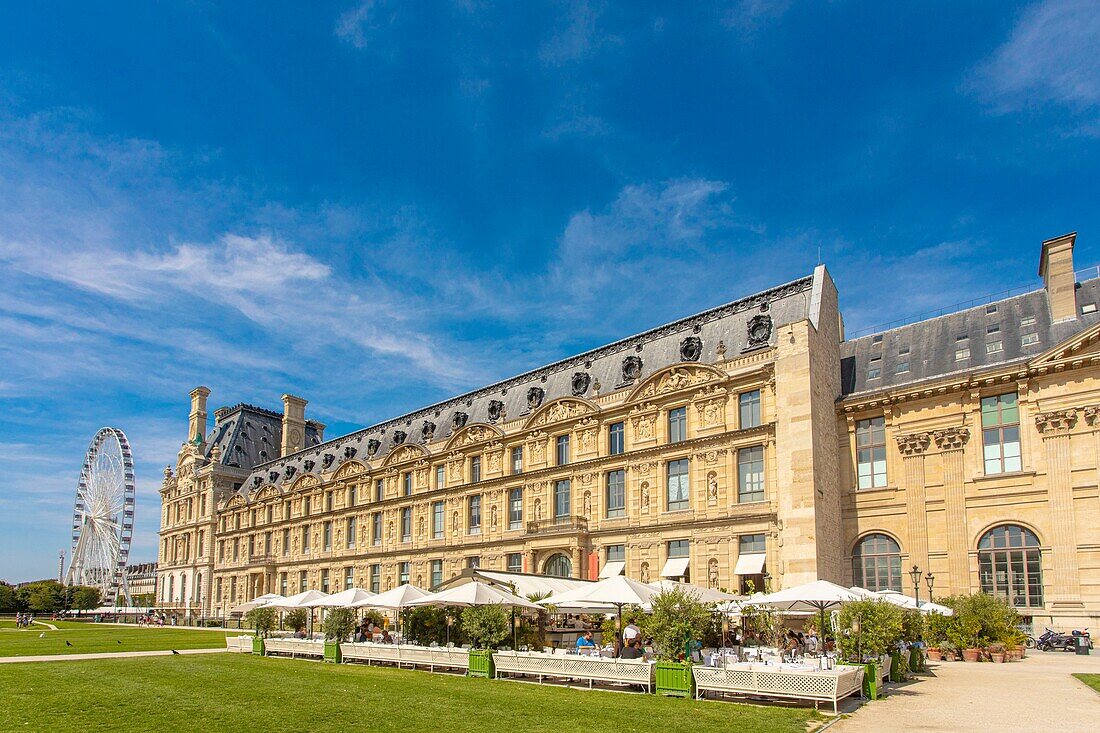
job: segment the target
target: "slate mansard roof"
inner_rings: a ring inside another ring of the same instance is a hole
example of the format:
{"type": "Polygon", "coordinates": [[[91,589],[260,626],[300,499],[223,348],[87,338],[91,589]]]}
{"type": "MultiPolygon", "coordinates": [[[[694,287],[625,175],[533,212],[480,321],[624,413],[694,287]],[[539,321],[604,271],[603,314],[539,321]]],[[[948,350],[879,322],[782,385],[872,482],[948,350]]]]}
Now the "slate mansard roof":
{"type": "Polygon", "coordinates": [[[1100,313],[1080,313],[1080,305],[1100,302],[1100,278],[1079,282],[1077,292],[1078,316],[1076,320],[1053,323],[1046,291],[1041,289],[988,304],[847,341],[841,344],[842,396],[870,393],[901,386],[1035,358],[1052,347],[1100,321],[1100,313]],[[969,348],[969,359],[956,360],[956,351],[969,348]],[[1037,341],[1023,345],[1024,334],[1036,333],[1037,341]],[[989,352],[986,344],[1000,341],[1001,350],[989,352]],[[879,376],[870,378],[872,368],[879,368],[879,376]],[[898,365],[908,364],[907,371],[898,372],[898,365]]]}
{"type": "MultiPolygon", "coordinates": [[[[205,441],[205,455],[209,460],[215,446],[220,449],[220,464],[248,470],[279,457],[282,440],[282,414],[247,404],[241,403],[231,407],[222,407],[215,412],[215,424],[205,441]]],[[[311,444],[319,444],[320,438],[315,424],[307,420],[306,429],[306,441],[311,444]]]]}
{"type": "Polygon", "coordinates": [[[262,485],[288,486],[303,474],[331,471],[347,460],[369,461],[385,457],[397,444],[394,433],[404,433],[403,444],[423,445],[447,439],[464,425],[507,422],[529,413],[528,391],[536,387],[543,390],[542,404],[567,396],[594,397],[597,381],[602,395],[636,384],[660,370],[683,360],[680,349],[685,338],[696,337],[701,341],[701,351],[695,359],[708,364],[719,360],[719,342],[723,343],[728,359],[745,351],[774,345],[777,331],[782,326],[815,316],[826,272],[820,265],[814,274],[668,324],[421,409],[276,460],[257,464],[238,492],[243,496],[262,485]],[[772,327],[766,344],[749,346],[748,322],[761,313],[771,317],[772,327]],[[641,359],[641,373],[630,381],[624,380],[623,360],[631,356],[641,359]],[[588,374],[588,383],[578,396],[573,380],[577,374],[588,374]],[[502,415],[495,420],[490,417],[491,403],[500,403],[502,415]],[[434,424],[434,431],[426,437],[423,424],[434,424]],[[372,441],[378,441],[377,451],[371,454],[372,441]]]}

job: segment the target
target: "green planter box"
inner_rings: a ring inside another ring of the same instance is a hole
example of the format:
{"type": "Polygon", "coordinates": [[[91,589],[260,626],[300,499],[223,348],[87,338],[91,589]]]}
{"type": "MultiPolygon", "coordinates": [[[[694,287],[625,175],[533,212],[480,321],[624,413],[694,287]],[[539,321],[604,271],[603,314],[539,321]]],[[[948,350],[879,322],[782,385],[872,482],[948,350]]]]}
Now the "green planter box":
{"type": "Polygon", "coordinates": [[[491,650],[481,650],[469,649],[469,665],[467,674],[471,677],[476,677],[491,678],[495,677],[495,668],[491,650]]]}
{"type": "Polygon", "coordinates": [[[695,688],[691,664],[674,662],[658,661],[655,666],[655,693],[661,695],[690,698],[694,696],[695,688]]]}
{"type": "Polygon", "coordinates": [[[324,646],[324,661],[328,663],[333,663],[340,664],[342,660],[341,650],[339,642],[329,641],[325,641],[324,646]]]}
{"type": "Polygon", "coordinates": [[[252,642],[252,654],[262,656],[265,654],[265,647],[264,640],[259,637],[253,637],[252,642]]]}
{"type": "Polygon", "coordinates": [[[891,654],[891,665],[889,677],[891,682],[897,683],[905,681],[906,675],[906,666],[900,651],[896,651],[891,654]]]}
{"type": "Polygon", "coordinates": [[[879,697],[878,672],[878,662],[868,662],[863,665],[865,669],[862,690],[864,697],[869,700],[877,700],[879,697]]]}
{"type": "Polygon", "coordinates": [[[920,648],[916,647],[911,647],[909,665],[910,671],[915,673],[924,671],[924,657],[920,648]]]}

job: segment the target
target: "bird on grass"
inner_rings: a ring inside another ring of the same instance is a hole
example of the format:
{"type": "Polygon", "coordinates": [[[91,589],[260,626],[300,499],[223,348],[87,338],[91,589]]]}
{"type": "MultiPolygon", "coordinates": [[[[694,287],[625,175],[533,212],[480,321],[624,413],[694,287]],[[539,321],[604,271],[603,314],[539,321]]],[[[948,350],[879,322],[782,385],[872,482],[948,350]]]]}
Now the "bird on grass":
{"type": "Polygon", "coordinates": [[[118,644],[122,644],[123,643],[119,640],[116,640],[117,645],[118,644]]]}
{"type": "Polygon", "coordinates": [[[73,645],[67,640],[66,639],[65,643],[67,647],[72,647],[73,645]]]}
{"type": "Polygon", "coordinates": [[[181,654],[177,651],[173,649],[174,650],[170,650],[173,655],[177,655],[181,654]]]}
{"type": "Polygon", "coordinates": [[[39,636],[40,639],[45,637],[46,636],[45,632],[41,632],[39,636]]]}

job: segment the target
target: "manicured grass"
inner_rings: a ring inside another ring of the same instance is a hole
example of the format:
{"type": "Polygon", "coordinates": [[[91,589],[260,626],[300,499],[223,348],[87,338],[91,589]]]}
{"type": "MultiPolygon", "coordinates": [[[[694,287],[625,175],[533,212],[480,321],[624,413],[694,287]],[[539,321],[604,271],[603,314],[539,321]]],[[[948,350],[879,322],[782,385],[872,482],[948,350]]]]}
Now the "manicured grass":
{"type": "Polygon", "coordinates": [[[225,647],[225,634],[222,630],[210,631],[164,628],[147,628],[101,625],[73,622],[49,622],[64,628],[54,631],[40,625],[34,625],[28,629],[0,631],[0,656],[22,656],[182,649],[225,647]],[[72,646],[65,645],[67,640],[72,646]]]}
{"type": "Polygon", "coordinates": [[[217,731],[221,732],[369,730],[373,733],[408,733],[412,731],[443,731],[459,733],[605,733],[733,730],[742,733],[804,733],[813,710],[750,706],[723,702],[682,700],[453,676],[419,671],[226,654],[0,665],[0,731],[49,730],[53,731],[128,730],[217,731]]]}
{"type": "Polygon", "coordinates": [[[1100,674],[1076,673],[1073,676],[1099,693],[1100,693],[1100,674]]]}

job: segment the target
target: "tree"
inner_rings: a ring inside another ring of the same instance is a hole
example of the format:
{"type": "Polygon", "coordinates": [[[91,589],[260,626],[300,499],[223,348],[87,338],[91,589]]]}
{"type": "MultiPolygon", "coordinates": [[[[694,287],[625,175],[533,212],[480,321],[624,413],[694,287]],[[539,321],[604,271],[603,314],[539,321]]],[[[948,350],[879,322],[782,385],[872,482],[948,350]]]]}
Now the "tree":
{"type": "Polygon", "coordinates": [[[711,620],[712,611],[692,594],[676,589],[662,591],[651,600],[652,614],[648,617],[646,625],[648,634],[652,639],[659,658],[669,661],[676,661],[684,658],[688,642],[702,638],[711,620]]]}
{"type": "Polygon", "coordinates": [[[256,634],[259,638],[265,638],[269,637],[276,627],[276,611],[271,608],[254,608],[246,614],[245,621],[255,630],[256,634]]]}
{"type": "Polygon", "coordinates": [[[10,613],[18,610],[18,601],[15,589],[6,583],[0,583],[0,612],[5,613],[10,613]]]}
{"type": "Polygon", "coordinates": [[[65,588],[55,580],[44,580],[31,583],[19,589],[17,593],[19,604],[22,608],[34,613],[48,613],[61,610],[65,607],[65,588]]]}
{"type": "Polygon", "coordinates": [[[878,657],[889,653],[903,636],[904,612],[899,606],[880,599],[866,599],[848,603],[841,607],[839,618],[839,634],[838,642],[842,652],[846,658],[859,661],[859,657],[878,657]],[[858,631],[852,627],[858,620],[858,631]]]}
{"type": "Polygon", "coordinates": [[[87,610],[96,608],[100,605],[101,599],[101,593],[99,589],[92,587],[80,586],[71,589],[69,604],[69,608],[75,610],[87,610]]]}
{"type": "Polygon", "coordinates": [[[342,642],[348,640],[356,624],[355,612],[348,608],[336,608],[327,610],[322,626],[326,641],[342,642]]]}
{"type": "Polygon", "coordinates": [[[305,609],[295,609],[287,613],[284,620],[287,627],[295,631],[305,630],[308,622],[308,617],[305,609]]]}
{"type": "Polygon", "coordinates": [[[509,634],[509,613],[502,605],[485,605],[466,608],[461,614],[463,629],[466,637],[475,649],[495,649],[509,634]]]}

